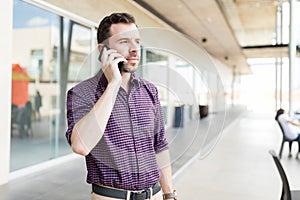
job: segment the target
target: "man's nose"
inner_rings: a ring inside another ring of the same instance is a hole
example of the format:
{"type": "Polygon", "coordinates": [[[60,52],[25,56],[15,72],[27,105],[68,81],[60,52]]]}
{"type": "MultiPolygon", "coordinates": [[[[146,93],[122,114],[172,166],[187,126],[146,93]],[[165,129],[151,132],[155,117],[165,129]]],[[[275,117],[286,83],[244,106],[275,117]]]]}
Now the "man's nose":
{"type": "Polygon", "coordinates": [[[140,44],[139,44],[135,42],[131,42],[130,46],[130,50],[129,48],[130,52],[135,52],[135,53],[139,51],[140,49],[140,44]]]}

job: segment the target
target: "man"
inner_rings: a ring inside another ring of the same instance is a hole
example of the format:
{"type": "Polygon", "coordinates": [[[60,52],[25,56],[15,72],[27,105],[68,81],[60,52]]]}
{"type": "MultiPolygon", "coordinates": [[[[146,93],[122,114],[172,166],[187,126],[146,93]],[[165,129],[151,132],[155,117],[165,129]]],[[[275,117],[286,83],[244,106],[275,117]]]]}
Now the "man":
{"type": "Polygon", "coordinates": [[[151,199],[155,200],[168,199],[176,199],[172,184],[171,168],[169,159],[168,144],[166,139],[162,112],[156,87],[152,84],[138,77],[135,72],[137,70],[140,57],[140,37],[134,17],[127,13],[114,13],[102,19],[97,32],[98,48],[100,52],[99,60],[102,64],[102,68],[96,76],[82,82],[68,91],[67,106],[68,129],[66,136],[74,152],[86,156],[87,173],[87,182],[92,184],[92,194],[91,199],[96,200],[138,199],[151,199]],[[123,65],[121,70],[118,65],[123,65]]]}

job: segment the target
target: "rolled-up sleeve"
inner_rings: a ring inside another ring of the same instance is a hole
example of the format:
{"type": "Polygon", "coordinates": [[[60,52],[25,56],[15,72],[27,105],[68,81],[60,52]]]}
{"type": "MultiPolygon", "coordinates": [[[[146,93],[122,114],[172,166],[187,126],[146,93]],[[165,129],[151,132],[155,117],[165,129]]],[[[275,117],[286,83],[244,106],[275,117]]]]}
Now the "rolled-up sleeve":
{"type": "Polygon", "coordinates": [[[79,91],[75,91],[75,89],[73,88],[68,91],[67,96],[66,108],[67,110],[67,117],[68,127],[65,135],[68,142],[71,146],[71,137],[72,131],[76,123],[83,117],[90,112],[91,108],[92,108],[92,104],[88,103],[89,101],[86,100],[86,96],[79,91]]]}
{"type": "Polygon", "coordinates": [[[165,127],[164,120],[164,116],[161,105],[160,106],[160,101],[159,101],[157,89],[156,88],[156,92],[154,96],[156,110],[155,122],[155,135],[154,148],[156,153],[158,153],[164,150],[168,149],[168,143],[166,137],[165,127]]]}

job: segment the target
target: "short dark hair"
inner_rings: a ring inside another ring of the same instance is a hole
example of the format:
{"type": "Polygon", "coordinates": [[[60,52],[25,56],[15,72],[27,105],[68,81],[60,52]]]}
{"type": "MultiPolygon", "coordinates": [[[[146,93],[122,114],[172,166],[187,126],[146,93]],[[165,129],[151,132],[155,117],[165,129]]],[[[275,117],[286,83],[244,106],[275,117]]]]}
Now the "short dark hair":
{"type": "Polygon", "coordinates": [[[285,112],[285,110],[281,108],[277,111],[275,118],[276,122],[277,121],[279,116],[285,112]]]}
{"type": "Polygon", "coordinates": [[[112,13],[111,15],[104,17],[102,21],[100,23],[97,30],[97,40],[98,44],[101,43],[102,43],[111,36],[110,33],[110,28],[112,24],[122,23],[129,24],[134,23],[135,25],[135,20],[133,16],[131,14],[127,13],[112,13]]]}

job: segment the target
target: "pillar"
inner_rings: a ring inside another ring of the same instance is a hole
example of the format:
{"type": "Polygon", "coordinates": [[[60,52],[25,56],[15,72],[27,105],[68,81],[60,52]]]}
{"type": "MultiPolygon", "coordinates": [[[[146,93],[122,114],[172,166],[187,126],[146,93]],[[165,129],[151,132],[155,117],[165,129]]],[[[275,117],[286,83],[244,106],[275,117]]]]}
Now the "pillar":
{"type": "Polygon", "coordinates": [[[1,112],[0,119],[0,128],[1,132],[0,147],[0,164],[1,162],[0,171],[0,185],[4,184],[8,182],[9,169],[10,161],[10,139],[11,135],[10,131],[11,111],[11,87],[12,65],[12,31],[13,17],[12,13],[13,5],[13,0],[7,0],[1,2],[0,11],[1,15],[0,20],[1,27],[0,32],[0,53],[1,57],[0,62],[0,78],[1,82],[0,87],[0,92],[1,96],[0,101],[0,108],[1,112]]]}

